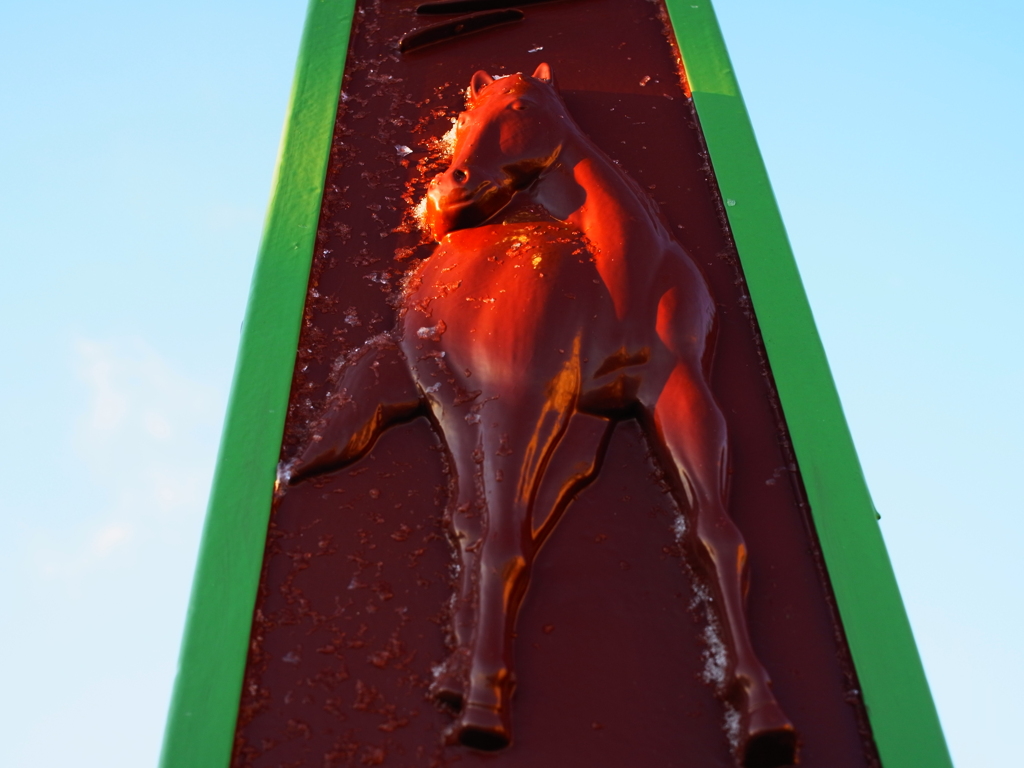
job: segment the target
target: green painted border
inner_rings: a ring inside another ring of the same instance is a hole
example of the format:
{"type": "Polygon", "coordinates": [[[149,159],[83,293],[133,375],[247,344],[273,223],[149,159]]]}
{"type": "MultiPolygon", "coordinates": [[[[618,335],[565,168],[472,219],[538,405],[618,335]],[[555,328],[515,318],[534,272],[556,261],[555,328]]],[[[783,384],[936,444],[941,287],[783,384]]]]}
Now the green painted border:
{"type": "Polygon", "coordinates": [[[815,525],[883,764],[886,768],[941,768],[952,764],[869,494],[781,218],[710,0],[666,0],[700,121],[764,341],[809,500],[815,525]]]}
{"type": "Polygon", "coordinates": [[[355,0],[310,0],[272,191],[272,195],[253,279],[195,577],[160,763],[163,768],[225,768],[230,760],[275,479],[332,137],[355,0]]]}
{"type": "MultiPolygon", "coordinates": [[[[951,764],[873,508],[782,222],[710,1],[706,0],[666,0],[718,181],[769,356],[878,747],[886,768],[940,768],[951,764]]],[[[278,458],[328,158],[355,0],[311,0],[268,214],[253,283],[195,579],[161,760],[161,768],[223,768],[229,764],[278,458]]]]}

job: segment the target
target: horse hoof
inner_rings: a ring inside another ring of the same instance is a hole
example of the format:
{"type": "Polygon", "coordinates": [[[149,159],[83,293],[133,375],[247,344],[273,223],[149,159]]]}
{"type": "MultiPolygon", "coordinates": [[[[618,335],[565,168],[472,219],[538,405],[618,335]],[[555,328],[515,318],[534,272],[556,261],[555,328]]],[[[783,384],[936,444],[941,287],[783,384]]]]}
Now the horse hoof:
{"type": "Polygon", "coordinates": [[[440,704],[445,708],[456,714],[462,711],[464,703],[464,697],[461,686],[458,685],[458,681],[440,679],[430,686],[430,693],[434,700],[440,704]]]}
{"type": "Polygon", "coordinates": [[[466,660],[464,651],[456,650],[443,663],[434,668],[434,678],[429,687],[429,695],[445,708],[456,714],[460,713],[464,705],[466,685],[466,660]]]}
{"type": "Polygon", "coordinates": [[[486,751],[496,751],[507,747],[511,740],[510,728],[502,714],[492,708],[475,705],[470,701],[465,707],[455,727],[455,735],[459,743],[474,749],[486,751]]]}
{"type": "Polygon", "coordinates": [[[795,765],[798,759],[798,743],[797,734],[793,726],[777,704],[773,702],[758,709],[751,713],[742,750],[742,765],[746,768],[778,768],[795,765]]]}

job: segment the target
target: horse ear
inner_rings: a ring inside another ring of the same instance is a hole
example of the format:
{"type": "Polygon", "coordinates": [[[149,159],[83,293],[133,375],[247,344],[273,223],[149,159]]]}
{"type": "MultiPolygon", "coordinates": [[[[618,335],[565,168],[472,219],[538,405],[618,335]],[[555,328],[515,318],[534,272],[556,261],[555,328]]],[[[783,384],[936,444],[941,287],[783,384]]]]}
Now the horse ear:
{"type": "Polygon", "coordinates": [[[541,63],[537,68],[533,74],[532,77],[557,87],[555,81],[554,76],[548,63],[541,63]]]}
{"type": "Polygon", "coordinates": [[[485,70],[479,70],[472,75],[469,91],[471,100],[476,99],[481,90],[488,85],[494,82],[494,78],[489,75],[485,70]]]}

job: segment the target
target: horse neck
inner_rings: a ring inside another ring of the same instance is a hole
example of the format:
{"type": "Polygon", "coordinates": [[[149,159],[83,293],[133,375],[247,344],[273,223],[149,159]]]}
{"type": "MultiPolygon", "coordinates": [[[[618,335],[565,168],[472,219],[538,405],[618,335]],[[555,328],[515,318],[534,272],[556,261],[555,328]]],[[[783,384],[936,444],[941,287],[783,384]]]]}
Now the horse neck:
{"type": "Polygon", "coordinates": [[[563,200],[575,198],[578,202],[568,204],[571,210],[551,211],[558,217],[580,228],[601,249],[609,253],[618,250],[614,244],[635,245],[638,240],[659,239],[665,236],[665,228],[659,213],[643,189],[581,132],[573,131],[564,142],[556,165],[542,182],[541,198],[545,182],[558,186],[561,194],[557,196],[563,200]],[[575,187],[576,195],[566,194],[565,189],[575,187]]]}
{"type": "Polygon", "coordinates": [[[596,265],[615,302],[617,314],[623,317],[637,292],[642,291],[655,272],[654,264],[671,239],[662,222],[660,214],[648,195],[605,154],[580,132],[573,131],[564,142],[557,161],[541,179],[535,197],[554,215],[580,229],[593,244],[596,265]]]}

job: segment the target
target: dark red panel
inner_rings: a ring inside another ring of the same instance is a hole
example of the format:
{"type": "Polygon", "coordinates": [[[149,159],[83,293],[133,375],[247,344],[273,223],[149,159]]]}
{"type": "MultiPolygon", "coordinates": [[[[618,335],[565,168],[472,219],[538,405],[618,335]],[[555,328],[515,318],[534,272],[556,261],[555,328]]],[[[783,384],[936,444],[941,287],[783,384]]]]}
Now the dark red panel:
{"type": "MultiPolygon", "coordinates": [[[[387,431],[367,458],[344,470],[291,487],[277,499],[269,536],[233,763],[239,766],[443,765],[487,762],[502,766],[732,766],[722,704],[704,678],[707,620],[673,536],[676,507],[664,488],[635,421],[619,423],[598,478],[571,506],[539,556],[519,620],[513,744],[497,754],[442,744],[451,716],[428,698],[433,666],[443,661],[453,555],[441,518],[447,496],[444,453],[426,418],[387,431]]],[[[874,753],[816,546],[750,306],[691,103],[685,95],[659,6],[646,0],[566,0],[524,7],[524,20],[401,54],[396,46],[401,35],[438,19],[414,14],[415,2],[363,3],[357,16],[336,130],[282,457],[292,458],[324,401],[336,360],[394,324],[393,304],[402,274],[433,248],[413,225],[411,210],[440,168],[429,141],[447,132],[473,71],[532,72],[542,60],[551,63],[570,112],[586,133],[652,195],[712,288],[720,326],[712,378],[714,393],[728,420],[732,463],[731,513],[748,544],[751,572],[748,616],[755,649],[772,676],[776,694],[801,736],[801,766],[872,766],[874,753]]]]}

